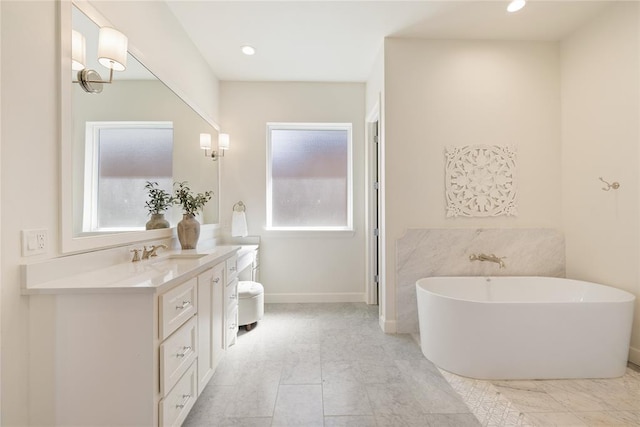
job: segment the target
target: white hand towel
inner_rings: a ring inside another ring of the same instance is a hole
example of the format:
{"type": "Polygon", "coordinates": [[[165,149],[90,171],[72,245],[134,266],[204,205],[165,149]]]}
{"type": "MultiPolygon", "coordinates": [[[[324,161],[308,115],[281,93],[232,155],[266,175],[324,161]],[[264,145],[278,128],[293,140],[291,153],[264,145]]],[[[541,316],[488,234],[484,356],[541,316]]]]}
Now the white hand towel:
{"type": "Polygon", "coordinates": [[[231,235],[235,237],[245,237],[248,235],[248,231],[245,212],[243,211],[237,212],[239,211],[233,211],[232,218],[231,231],[231,235]]]}

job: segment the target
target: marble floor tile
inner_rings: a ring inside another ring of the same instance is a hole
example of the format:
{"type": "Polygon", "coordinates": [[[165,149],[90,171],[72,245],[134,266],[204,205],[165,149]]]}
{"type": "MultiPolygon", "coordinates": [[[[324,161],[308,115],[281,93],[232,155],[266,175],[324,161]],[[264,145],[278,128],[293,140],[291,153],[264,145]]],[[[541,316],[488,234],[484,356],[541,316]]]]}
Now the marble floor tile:
{"type": "Polygon", "coordinates": [[[358,382],[352,367],[353,362],[351,361],[340,360],[336,361],[329,360],[321,362],[321,374],[323,382],[330,382],[334,383],[339,382],[358,382]]]}
{"type": "Polygon", "coordinates": [[[568,412],[543,412],[538,413],[526,413],[523,420],[524,425],[547,427],[585,427],[588,425],[575,414],[568,412]]]}
{"type": "Polygon", "coordinates": [[[324,416],[324,427],[377,427],[376,420],[374,416],[324,416]]]}
{"type": "Polygon", "coordinates": [[[424,406],[425,401],[440,402],[444,399],[437,394],[447,387],[453,389],[434,365],[422,356],[417,343],[409,335],[385,335],[378,326],[378,308],[356,303],[339,304],[266,304],[264,318],[252,331],[240,331],[236,344],[230,348],[185,422],[186,427],[291,425],[297,427],[306,425],[347,426],[428,426],[440,419],[443,423],[458,419],[465,425],[470,412],[466,408],[467,416],[434,418],[427,412],[455,412],[445,407],[424,406]]]}
{"type": "Polygon", "coordinates": [[[424,414],[421,406],[412,393],[405,384],[370,384],[366,386],[367,393],[375,415],[384,414],[391,414],[407,416],[418,416],[424,414]]]}
{"type": "Polygon", "coordinates": [[[240,418],[224,418],[220,420],[219,426],[222,427],[270,427],[272,424],[272,417],[242,417],[240,418]]]}
{"type": "Polygon", "coordinates": [[[273,417],[272,426],[291,426],[295,427],[302,426],[317,426],[322,427],[324,423],[322,400],[322,386],[318,385],[282,385],[280,387],[273,417]]]}
{"type": "Polygon", "coordinates": [[[321,370],[321,366],[318,362],[312,361],[299,361],[297,362],[285,362],[283,367],[281,379],[281,384],[297,385],[312,384],[321,384],[322,380],[321,370]]]}
{"type": "Polygon", "coordinates": [[[523,412],[568,412],[567,406],[554,395],[538,389],[531,389],[525,386],[521,388],[518,384],[510,385],[501,384],[495,387],[501,394],[523,412]]]}
{"type": "Polygon", "coordinates": [[[626,411],[611,411],[607,412],[575,412],[574,415],[582,421],[586,426],[601,427],[607,426],[626,427],[635,427],[640,426],[640,412],[626,411]]]}
{"type": "Polygon", "coordinates": [[[256,383],[248,382],[239,386],[235,391],[234,399],[227,404],[224,414],[227,417],[269,417],[273,416],[276,399],[278,395],[279,383],[256,383]]]}
{"type": "Polygon", "coordinates": [[[324,414],[328,416],[333,415],[373,415],[372,409],[365,386],[359,383],[341,382],[324,382],[322,388],[324,414]]]}
{"type": "Polygon", "coordinates": [[[470,412],[465,414],[429,414],[425,416],[428,426],[435,427],[478,427],[482,425],[477,420],[470,412]]]}

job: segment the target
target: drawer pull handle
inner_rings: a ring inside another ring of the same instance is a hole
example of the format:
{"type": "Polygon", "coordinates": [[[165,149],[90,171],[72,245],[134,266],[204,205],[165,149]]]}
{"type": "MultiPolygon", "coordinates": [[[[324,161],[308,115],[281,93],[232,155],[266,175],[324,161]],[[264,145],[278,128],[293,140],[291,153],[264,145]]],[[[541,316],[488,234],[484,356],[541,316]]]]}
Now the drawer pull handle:
{"type": "Polygon", "coordinates": [[[190,346],[184,346],[183,349],[183,353],[177,353],[176,356],[179,357],[185,357],[185,355],[193,348],[190,346]]]}
{"type": "Polygon", "coordinates": [[[191,301],[183,301],[182,305],[180,306],[176,306],[177,311],[178,310],[181,310],[187,308],[190,304],[191,306],[191,301]]]}
{"type": "Polygon", "coordinates": [[[237,268],[238,267],[232,266],[231,266],[229,270],[232,272],[235,272],[237,268]]]}
{"type": "Polygon", "coordinates": [[[192,396],[188,394],[182,396],[184,400],[183,401],[181,404],[176,405],[176,409],[177,408],[181,409],[184,408],[191,397],[192,396]]]}
{"type": "Polygon", "coordinates": [[[214,283],[218,283],[220,282],[220,278],[218,277],[214,279],[213,280],[214,283]]]}

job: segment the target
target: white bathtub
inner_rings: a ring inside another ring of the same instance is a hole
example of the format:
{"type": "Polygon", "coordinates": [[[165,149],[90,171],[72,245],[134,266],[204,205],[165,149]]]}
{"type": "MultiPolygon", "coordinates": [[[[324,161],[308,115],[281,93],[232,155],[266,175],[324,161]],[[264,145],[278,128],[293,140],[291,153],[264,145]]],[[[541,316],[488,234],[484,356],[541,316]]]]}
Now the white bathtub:
{"type": "Polygon", "coordinates": [[[423,354],[436,365],[455,374],[480,379],[517,379],[606,378],[622,376],[625,372],[629,348],[635,296],[627,292],[611,287],[576,280],[541,277],[433,277],[418,280],[416,284],[421,345],[423,354]]]}

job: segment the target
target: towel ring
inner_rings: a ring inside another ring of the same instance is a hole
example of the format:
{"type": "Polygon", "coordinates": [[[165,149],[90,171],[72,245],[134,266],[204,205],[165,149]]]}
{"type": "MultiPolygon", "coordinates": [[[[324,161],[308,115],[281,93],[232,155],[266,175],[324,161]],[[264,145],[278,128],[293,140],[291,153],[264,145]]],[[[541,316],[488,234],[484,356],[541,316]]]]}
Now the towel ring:
{"type": "Polygon", "coordinates": [[[233,211],[240,212],[244,212],[246,209],[246,207],[242,201],[240,201],[233,205],[233,211]]]}

